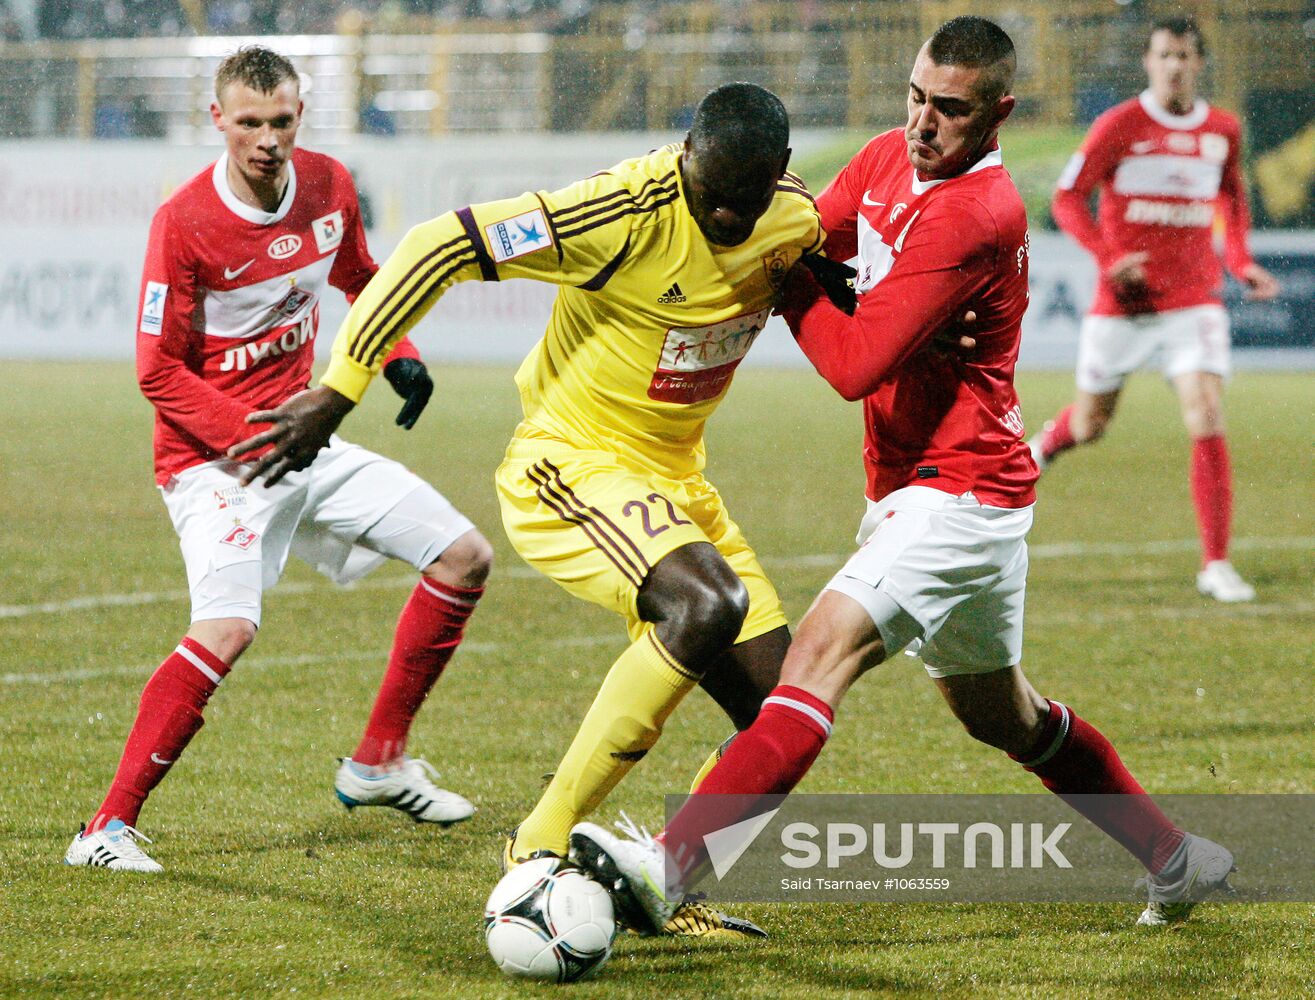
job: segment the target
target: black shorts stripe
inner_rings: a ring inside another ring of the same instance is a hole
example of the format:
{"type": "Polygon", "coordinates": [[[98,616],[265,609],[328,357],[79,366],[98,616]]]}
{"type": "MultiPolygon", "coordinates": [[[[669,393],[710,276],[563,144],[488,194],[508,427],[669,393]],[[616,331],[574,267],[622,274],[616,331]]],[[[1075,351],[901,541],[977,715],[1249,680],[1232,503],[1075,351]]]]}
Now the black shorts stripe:
{"type": "Polygon", "coordinates": [[[652,214],[661,208],[678,200],[680,196],[678,191],[670,191],[663,198],[645,206],[630,206],[613,214],[579,226],[568,231],[564,229],[560,234],[563,239],[574,237],[611,223],[629,215],[641,215],[652,214]]]}
{"type": "Polygon", "coordinates": [[[614,541],[606,536],[591,519],[574,511],[566,500],[551,487],[549,474],[536,464],[527,470],[527,476],[537,487],[536,494],[540,500],[557,514],[560,519],[581,528],[595,548],[605,556],[631,584],[637,588],[642,585],[645,574],[632,562],[626,559],[614,541]]]}
{"type": "Polygon", "coordinates": [[[554,511],[561,520],[581,528],[595,548],[603,554],[634,586],[638,587],[642,581],[638,579],[638,569],[633,564],[627,565],[622,563],[614,549],[609,547],[608,540],[597,529],[591,521],[573,512],[564,498],[553,492],[550,486],[550,476],[536,465],[527,469],[527,477],[537,486],[536,495],[540,501],[554,511]]]}
{"type": "MultiPolygon", "coordinates": [[[[424,309],[434,290],[462,268],[476,260],[474,249],[468,245],[454,251],[431,266],[394,305],[388,313],[379,318],[379,324],[375,331],[359,340],[353,355],[362,364],[369,368],[387,347],[390,332],[409,321],[416,312],[424,309]],[[398,310],[406,309],[399,317],[398,310]]],[[[377,310],[372,319],[379,316],[377,310]]]]}
{"type": "Polygon", "coordinates": [[[553,476],[554,483],[564,491],[575,509],[588,514],[608,528],[615,538],[620,540],[638,562],[646,577],[651,568],[644,553],[628,534],[598,508],[584,504],[574,492],[574,491],[562,478],[560,470],[545,458],[542,463],[553,476]]]}
{"type": "Polygon", "coordinates": [[[649,631],[648,639],[655,652],[670,669],[687,679],[696,683],[701,680],[701,675],[695,673],[676,660],[657,638],[654,631],[649,631]]]}

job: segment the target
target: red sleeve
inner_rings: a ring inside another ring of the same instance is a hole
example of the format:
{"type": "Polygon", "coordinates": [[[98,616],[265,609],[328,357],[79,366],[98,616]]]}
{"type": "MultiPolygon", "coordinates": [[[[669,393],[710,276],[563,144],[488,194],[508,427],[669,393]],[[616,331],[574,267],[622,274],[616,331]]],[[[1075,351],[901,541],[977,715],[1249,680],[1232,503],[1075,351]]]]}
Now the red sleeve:
{"type": "Polygon", "coordinates": [[[1225,223],[1224,246],[1224,260],[1229,271],[1241,281],[1243,270],[1255,262],[1249,248],[1248,236],[1251,224],[1245,181],[1241,167],[1240,130],[1229,135],[1229,155],[1224,165],[1221,181],[1221,202],[1225,223]]]}
{"type": "Polygon", "coordinates": [[[1078,152],[1073,155],[1060,178],[1052,201],[1051,210],[1057,224],[1093,255],[1102,272],[1121,256],[1117,247],[1106,244],[1091,210],[1091,194],[1112,176],[1118,165],[1123,150],[1112,115],[1106,114],[1096,120],[1078,152]]]}
{"type": "Polygon", "coordinates": [[[194,263],[188,259],[167,206],[156,213],[150,232],[138,310],[137,367],[139,386],[160,416],[217,452],[222,451],[251,434],[245,418],[250,408],[208,385],[200,374],[186,365],[192,342],[192,316],[197,303],[197,275],[194,263]]]}
{"type": "Polygon", "coordinates": [[[845,262],[857,255],[856,206],[862,191],[854,192],[855,184],[862,184],[861,178],[867,176],[867,172],[855,165],[867,151],[866,147],[844,167],[816,199],[823,230],[828,234],[824,252],[830,259],[845,262]]]}
{"type": "Polygon", "coordinates": [[[408,336],[403,336],[394,346],[385,359],[380,370],[393,361],[403,358],[410,358],[416,360],[421,360],[420,353],[408,336]]]}
{"type": "MultiPolygon", "coordinates": [[[[369,253],[356,188],[349,171],[340,164],[336,164],[337,183],[343,185],[347,196],[347,204],[344,214],[344,235],[329,276],[329,283],[344,292],[348,302],[352,304],[377,271],[378,266],[369,253]]],[[[419,351],[408,337],[403,337],[394,347],[384,362],[384,367],[393,360],[404,358],[420,359],[419,351]]]]}
{"type": "Polygon", "coordinates": [[[997,262],[997,240],[993,222],[966,203],[947,200],[934,207],[908,234],[904,247],[886,277],[861,297],[852,318],[831,304],[808,275],[794,268],[783,314],[802,350],[818,371],[846,400],[857,400],[869,395],[936,334],[956,322],[976,291],[989,281],[997,262]]]}

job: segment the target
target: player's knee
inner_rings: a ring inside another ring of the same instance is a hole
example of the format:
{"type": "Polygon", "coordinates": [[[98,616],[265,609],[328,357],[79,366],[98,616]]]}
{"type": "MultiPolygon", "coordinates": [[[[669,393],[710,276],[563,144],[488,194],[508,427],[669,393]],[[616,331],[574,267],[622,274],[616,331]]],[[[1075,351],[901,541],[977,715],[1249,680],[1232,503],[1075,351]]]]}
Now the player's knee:
{"type": "Polygon", "coordinates": [[[801,628],[792,641],[782,668],[781,683],[795,685],[812,680],[827,672],[831,665],[841,659],[837,646],[837,637],[824,629],[801,628]]]}
{"type": "Polygon", "coordinates": [[[472,529],[447,548],[439,558],[423,572],[428,575],[450,585],[466,588],[482,587],[491,571],[494,556],[492,546],[479,531],[472,529]]]}
{"type": "Polygon", "coordinates": [[[246,651],[254,641],[257,631],[257,626],[249,620],[240,618],[195,621],[187,634],[219,659],[231,665],[246,651]]]}
{"type": "Polygon", "coordinates": [[[651,590],[643,594],[641,613],[646,619],[657,622],[660,637],[673,654],[687,664],[710,661],[732,646],[742,627],[748,608],[748,595],[743,583],[736,576],[727,581],[693,577],[682,580],[678,586],[651,590]]]}
{"type": "Polygon", "coordinates": [[[1189,434],[1192,438],[1197,439],[1216,436],[1224,432],[1224,422],[1222,409],[1220,405],[1203,402],[1185,410],[1184,415],[1184,421],[1189,434]]]}
{"type": "Polygon", "coordinates": [[[1074,440],[1080,444],[1090,443],[1098,440],[1104,435],[1110,420],[1110,414],[1095,412],[1079,417],[1075,415],[1070,424],[1074,440]]]}
{"type": "Polygon", "coordinates": [[[687,587],[684,603],[684,630],[686,634],[700,637],[710,650],[728,649],[738,636],[748,612],[749,598],[746,587],[737,576],[728,581],[698,581],[687,587]]]}

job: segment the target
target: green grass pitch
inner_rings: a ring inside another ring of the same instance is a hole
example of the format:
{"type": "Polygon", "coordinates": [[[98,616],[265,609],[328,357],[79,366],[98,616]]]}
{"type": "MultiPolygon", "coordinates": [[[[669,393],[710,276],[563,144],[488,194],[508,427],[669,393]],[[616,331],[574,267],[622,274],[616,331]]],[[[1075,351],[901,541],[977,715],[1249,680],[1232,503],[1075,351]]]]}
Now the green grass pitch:
{"type": "MultiPolygon", "coordinates": [[[[774,934],[755,946],[623,938],[598,981],[557,989],[505,981],[485,955],[478,914],[496,875],[502,833],[528,810],[624,638],[620,624],[527,571],[503,541],[490,477],[518,415],[508,369],[442,369],[432,408],[409,435],[391,427],[397,401],[382,383],[346,424],[345,436],[402,459],[448,494],[496,543],[499,561],[466,643],[421,714],[411,744],[481,811],[446,833],[378,808],[347,814],[332,795],[334,756],[351,752],[367,713],[411,572],[388,566],[354,589],[341,591],[295,562],[268,598],[263,633],[212,702],[206,727],[141,816],[166,874],[147,878],[60,866],[67,841],[98,802],[116,763],[143,682],[184,631],[187,608],[182,564],[149,468],[150,413],[126,364],[8,364],[5,433],[0,449],[5,517],[0,556],[0,995],[80,997],[514,997],[568,992],[573,997],[1249,997],[1315,996],[1315,906],[1207,905],[1170,934],[1133,928],[1139,905],[792,905],[743,907],[774,934]]],[[[1254,606],[1218,607],[1194,593],[1195,531],[1185,473],[1188,451],[1170,392],[1152,375],[1134,380],[1107,441],[1061,460],[1040,486],[1029,593],[1025,668],[1043,692],[1067,701],[1109,735],[1148,790],[1168,792],[1310,792],[1315,789],[1312,563],[1315,547],[1309,374],[1240,374],[1227,397],[1238,494],[1235,562],[1261,593],[1254,606]]],[[[793,621],[851,548],[861,508],[860,416],[807,371],[746,371],[709,427],[710,474],[779,585],[793,621]]],[[[961,733],[916,664],[901,658],[860,681],[842,710],[835,735],[803,787],[812,791],[1033,792],[1034,779],[961,733]]],[[[676,713],[662,741],[603,807],[657,823],[664,793],[680,790],[728,725],[697,692],[676,713]]],[[[1072,391],[1069,374],[1025,373],[1019,382],[1030,429],[1038,426],[1072,391]]]]}

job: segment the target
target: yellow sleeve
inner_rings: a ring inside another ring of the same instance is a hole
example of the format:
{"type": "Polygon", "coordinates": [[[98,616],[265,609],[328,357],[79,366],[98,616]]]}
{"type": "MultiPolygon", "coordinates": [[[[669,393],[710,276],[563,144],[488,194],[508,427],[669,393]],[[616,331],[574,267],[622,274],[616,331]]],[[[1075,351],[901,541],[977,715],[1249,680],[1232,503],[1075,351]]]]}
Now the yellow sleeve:
{"type": "Polygon", "coordinates": [[[562,285],[599,286],[624,259],[635,198],[620,180],[610,174],[600,174],[555,192],[527,193],[514,198],[469,206],[417,226],[410,231],[354,303],[335,340],[328,369],[320,382],[358,402],[390,350],[428,311],[447,289],[460,280],[495,281],[510,278],[528,278],[562,285]]]}

